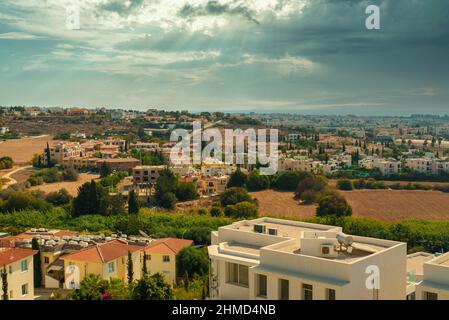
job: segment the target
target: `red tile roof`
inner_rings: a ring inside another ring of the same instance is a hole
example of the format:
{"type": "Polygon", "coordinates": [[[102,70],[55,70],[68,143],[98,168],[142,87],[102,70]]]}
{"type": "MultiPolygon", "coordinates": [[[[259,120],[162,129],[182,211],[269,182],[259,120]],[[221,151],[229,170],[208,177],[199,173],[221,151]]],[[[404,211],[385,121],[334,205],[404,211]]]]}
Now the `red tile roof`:
{"type": "Polygon", "coordinates": [[[68,260],[83,261],[100,263],[104,263],[124,256],[128,254],[128,251],[134,252],[135,251],[141,250],[144,248],[141,246],[137,246],[129,245],[125,242],[120,240],[113,240],[108,242],[99,244],[89,247],[83,249],[77,252],[62,256],[61,259],[68,260]]]}
{"type": "Polygon", "coordinates": [[[153,253],[170,254],[177,254],[183,249],[193,244],[193,241],[191,240],[172,238],[164,238],[153,241],[145,248],[145,253],[149,253],[149,254],[153,253]]]}
{"type": "Polygon", "coordinates": [[[17,248],[0,248],[0,267],[19,261],[28,257],[32,256],[39,252],[36,250],[17,248]]]}

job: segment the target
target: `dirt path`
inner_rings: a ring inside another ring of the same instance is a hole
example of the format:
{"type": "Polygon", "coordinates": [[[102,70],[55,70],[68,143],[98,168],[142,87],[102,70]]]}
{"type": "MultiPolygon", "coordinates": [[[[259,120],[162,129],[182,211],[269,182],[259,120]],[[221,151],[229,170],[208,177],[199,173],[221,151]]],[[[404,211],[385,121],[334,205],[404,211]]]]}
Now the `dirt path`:
{"type": "Polygon", "coordinates": [[[23,167],[13,168],[13,169],[2,176],[0,177],[7,180],[9,180],[0,188],[3,190],[7,188],[12,185],[16,184],[18,182],[13,178],[11,176],[20,171],[23,170],[28,169],[33,167],[31,166],[25,166],[23,167]]]}

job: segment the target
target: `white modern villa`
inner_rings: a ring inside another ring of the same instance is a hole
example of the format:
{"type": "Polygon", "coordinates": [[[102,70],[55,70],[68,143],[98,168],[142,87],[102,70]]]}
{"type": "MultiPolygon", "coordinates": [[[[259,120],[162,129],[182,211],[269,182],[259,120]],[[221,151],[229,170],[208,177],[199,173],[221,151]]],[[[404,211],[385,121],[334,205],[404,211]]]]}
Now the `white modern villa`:
{"type": "Polygon", "coordinates": [[[449,300],[449,253],[437,256],[423,264],[423,274],[422,281],[416,285],[416,300],[449,300]]]}
{"type": "Polygon", "coordinates": [[[340,227],[269,218],[259,218],[254,220],[237,222],[212,232],[212,243],[208,250],[211,264],[210,279],[210,294],[212,299],[229,299],[246,300],[250,299],[317,300],[402,300],[406,299],[407,276],[407,254],[406,243],[370,238],[346,235],[340,227]]]}

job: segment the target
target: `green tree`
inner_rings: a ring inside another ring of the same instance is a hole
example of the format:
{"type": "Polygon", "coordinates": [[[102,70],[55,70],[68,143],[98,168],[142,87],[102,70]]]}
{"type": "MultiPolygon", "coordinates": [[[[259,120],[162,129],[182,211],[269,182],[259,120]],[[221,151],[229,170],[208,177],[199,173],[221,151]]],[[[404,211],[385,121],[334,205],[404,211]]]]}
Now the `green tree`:
{"type": "Polygon", "coordinates": [[[110,165],[105,161],[103,161],[100,168],[100,177],[103,178],[109,176],[112,172],[110,165]]]}
{"type": "Polygon", "coordinates": [[[354,186],[352,180],[348,179],[337,180],[337,188],[340,190],[349,191],[354,189],[354,186]]]}
{"type": "Polygon", "coordinates": [[[46,149],[45,153],[46,151],[47,168],[49,168],[53,167],[53,162],[51,157],[51,153],[48,141],[47,143],[46,149]]]}
{"type": "Polygon", "coordinates": [[[103,215],[107,214],[107,208],[108,202],[104,200],[108,195],[106,191],[103,187],[92,180],[91,182],[87,182],[79,188],[77,197],[73,201],[72,211],[74,216],[89,215],[93,215],[98,214],[103,215]]]}
{"type": "Polygon", "coordinates": [[[48,193],[45,198],[46,201],[56,206],[62,206],[68,204],[69,204],[72,199],[72,197],[68,192],[67,190],[63,188],[58,191],[48,193]]]}
{"type": "Polygon", "coordinates": [[[246,219],[249,218],[253,218],[257,216],[257,207],[251,202],[244,201],[238,203],[234,205],[227,205],[224,212],[227,217],[238,218],[242,218],[246,219]]]}
{"type": "Polygon", "coordinates": [[[277,178],[274,183],[274,187],[279,190],[284,191],[295,191],[297,187],[299,182],[304,178],[312,176],[312,174],[307,172],[297,171],[289,171],[287,172],[281,173],[277,178]]]}
{"type": "Polygon", "coordinates": [[[133,190],[132,189],[129,193],[128,202],[128,213],[131,214],[138,214],[139,212],[139,203],[137,195],[135,191],[133,190]]]}
{"type": "Polygon", "coordinates": [[[217,217],[221,215],[222,214],[222,210],[221,210],[220,206],[215,205],[213,206],[212,207],[210,211],[210,215],[214,217],[217,217]]]}
{"type": "Polygon", "coordinates": [[[196,199],[199,197],[197,191],[197,189],[194,183],[191,183],[188,182],[184,183],[179,183],[176,190],[176,196],[179,201],[187,201],[196,199]]]}
{"type": "Polygon", "coordinates": [[[247,180],[248,179],[247,175],[242,172],[239,166],[236,171],[233,173],[231,175],[227,185],[228,188],[232,188],[234,187],[241,188],[246,186],[247,180]]]}
{"type": "Polygon", "coordinates": [[[171,285],[167,282],[166,278],[160,273],[157,273],[151,276],[144,275],[141,279],[137,280],[133,286],[131,294],[131,298],[134,300],[172,300],[174,297],[173,289],[171,285]]]}
{"type": "Polygon", "coordinates": [[[242,188],[230,188],[226,190],[220,195],[220,201],[222,206],[225,207],[229,205],[233,205],[244,201],[251,202],[253,201],[251,197],[248,193],[246,189],[242,188]]]}
{"type": "Polygon", "coordinates": [[[132,254],[129,250],[128,252],[127,263],[127,278],[129,286],[131,283],[132,285],[134,274],[133,267],[132,254]]]}
{"type": "Polygon", "coordinates": [[[207,274],[209,270],[209,259],[207,254],[204,248],[200,249],[195,248],[191,246],[185,248],[180,251],[176,257],[176,268],[178,276],[182,276],[186,274],[191,278],[195,275],[202,276],[207,274]]]}
{"type": "Polygon", "coordinates": [[[338,194],[334,193],[323,197],[319,202],[319,206],[317,207],[316,214],[318,216],[335,216],[339,217],[346,216],[352,216],[352,209],[347,202],[345,198],[338,194]]]}
{"type": "Polygon", "coordinates": [[[159,172],[159,176],[156,183],[156,189],[155,196],[157,204],[162,207],[167,208],[173,208],[177,201],[175,194],[177,189],[178,181],[177,177],[168,169],[164,169],[159,172]]]}
{"type": "Polygon", "coordinates": [[[327,184],[327,180],[324,177],[320,176],[310,176],[303,179],[299,182],[295,192],[295,196],[296,198],[300,198],[302,194],[303,193],[307,191],[312,191],[310,192],[318,193],[322,191],[326,188],[327,184]]]}
{"type": "Polygon", "coordinates": [[[80,284],[80,288],[73,291],[68,297],[72,300],[101,300],[102,296],[105,292],[106,285],[104,281],[102,281],[98,275],[92,274],[88,274],[83,280],[80,284]]]}
{"type": "Polygon", "coordinates": [[[40,288],[42,284],[42,278],[40,248],[37,238],[33,238],[32,241],[32,249],[38,251],[33,257],[34,286],[36,288],[40,288]]]}
{"type": "Polygon", "coordinates": [[[175,209],[175,208],[177,201],[175,194],[168,192],[163,195],[159,202],[159,205],[164,208],[167,209],[171,210],[175,209]]]}
{"type": "Polygon", "coordinates": [[[268,189],[270,185],[270,181],[268,176],[264,175],[260,175],[260,174],[259,170],[253,170],[250,174],[248,178],[247,184],[246,184],[249,191],[258,191],[268,189]]]}
{"type": "Polygon", "coordinates": [[[144,276],[148,275],[147,264],[147,255],[144,251],[143,253],[143,257],[142,268],[142,273],[144,276]]]}

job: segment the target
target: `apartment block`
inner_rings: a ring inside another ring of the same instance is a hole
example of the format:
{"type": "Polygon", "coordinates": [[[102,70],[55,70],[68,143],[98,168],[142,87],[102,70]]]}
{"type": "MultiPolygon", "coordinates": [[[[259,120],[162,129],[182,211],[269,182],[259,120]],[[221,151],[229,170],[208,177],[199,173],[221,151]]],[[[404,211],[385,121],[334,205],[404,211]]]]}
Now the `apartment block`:
{"type": "Polygon", "coordinates": [[[133,168],[132,172],[133,182],[135,186],[141,186],[151,184],[155,184],[159,176],[160,171],[165,169],[167,167],[165,166],[137,166],[133,168]]]}
{"type": "Polygon", "coordinates": [[[146,259],[147,273],[152,274],[158,272],[162,273],[170,284],[175,284],[177,272],[176,269],[176,255],[183,249],[193,244],[192,240],[169,238],[163,238],[151,242],[143,251],[145,254],[141,257],[146,259]]]}
{"type": "Polygon", "coordinates": [[[412,158],[406,160],[406,166],[412,170],[423,174],[432,175],[437,175],[443,172],[449,172],[449,161],[444,161],[428,157],[423,158],[412,158]]]}
{"type": "Polygon", "coordinates": [[[33,257],[37,252],[36,250],[17,248],[0,248],[0,270],[7,272],[8,291],[7,294],[9,300],[30,300],[34,299],[34,286],[33,263],[33,257]]]}
{"type": "Polygon", "coordinates": [[[263,300],[267,299],[304,300],[369,300],[373,299],[386,300],[403,300],[406,296],[406,243],[343,234],[340,227],[268,218],[260,218],[249,221],[241,221],[220,228],[212,233],[212,245],[208,247],[211,268],[210,275],[210,294],[212,299],[263,300]]]}
{"type": "MultiPolygon", "coordinates": [[[[84,277],[90,274],[95,274],[105,281],[111,278],[117,278],[126,282],[127,275],[128,252],[131,252],[131,258],[133,262],[133,270],[135,279],[139,279],[141,275],[140,260],[140,252],[143,248],[142,246],[130,245],[125,241],[119,239],[115,239],[104,243],[99,243],[73,253],[62,256],[60,257],[64,262],[64,270],[68,271],[70,266],[76,266],[79,273],[79,278],[73,281],[82,281],[84,277]]],[[[72,283],[76,287],[79,283],[72,283]]]]}

